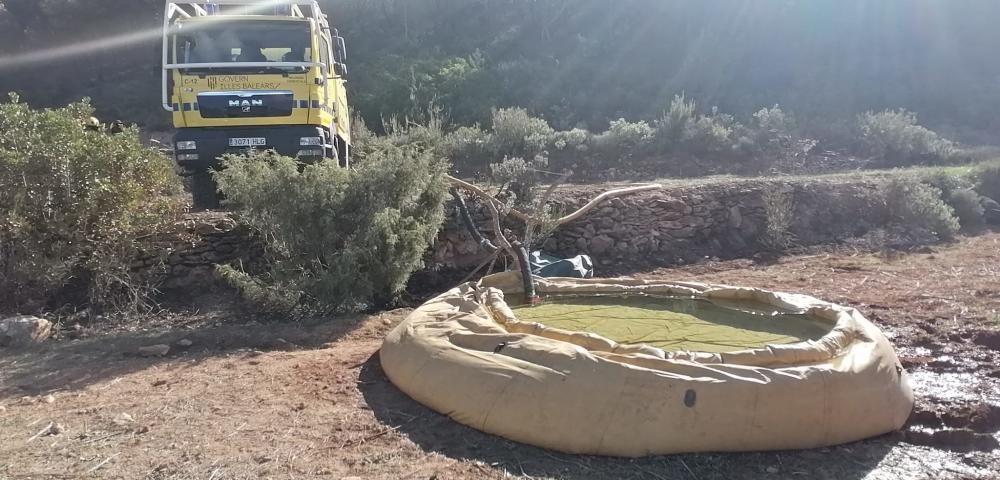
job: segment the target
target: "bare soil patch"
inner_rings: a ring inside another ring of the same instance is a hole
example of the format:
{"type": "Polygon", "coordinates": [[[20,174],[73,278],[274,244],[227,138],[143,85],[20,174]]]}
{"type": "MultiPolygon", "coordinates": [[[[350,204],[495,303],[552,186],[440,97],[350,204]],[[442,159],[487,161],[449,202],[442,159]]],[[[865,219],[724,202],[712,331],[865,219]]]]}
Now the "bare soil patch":
{"type": "Polygon", "coordinates": [[[616,479],[712,479],[735,478],[796,479],[994,478],[1000,467],[997,432],[1000,427],[1000,353],[995,342],[1000,321],[1000,234],[987,234],[921,254],[885,255],[838,252],[785,258],[766,266],[747,261],[717,262],[637,273],[641,276],[738,284],[809,294],[858,308],[889,333],[914,380],[918,403],[909,426],[899,434],[829,449],[771,453],[684,455],[633,460],[562,455],[505,441],[461,426],[413,402],[387,382],[376,356],[383,337],[409,310],[299,324],[276,324],[234,308],[224,301],[205,302],[198,311],[174,313],[148,324],[64,331],[60,339],[32,351],[0,351],[0,479],[42,478],[205,479],[266,478],[485,479],[501,478],[616,479]],[[164,357],[138,357],[138,348],[158,344],[171,346],[164,357]]]}

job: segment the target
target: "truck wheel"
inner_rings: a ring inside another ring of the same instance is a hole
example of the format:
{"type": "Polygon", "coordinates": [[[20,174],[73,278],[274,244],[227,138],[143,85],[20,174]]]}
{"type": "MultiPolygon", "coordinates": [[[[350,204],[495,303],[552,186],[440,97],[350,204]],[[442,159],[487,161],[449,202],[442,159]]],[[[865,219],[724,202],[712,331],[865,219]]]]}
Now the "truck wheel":
{"type": "Polygon", "coordinates": [[[337,154],[340,166],[344,168],[350,168],[350,145],[343,141],[338,135],[336,144],[337,148],[337,154]]]}
{"type": "Polygon", "coordinates": [[[208,210],[218,208],[220,203],[216,185],[210,171],[206,170],[197,170],[191,176],[191,190],[193,198],[193,202],[195,210],[208,210]]]}

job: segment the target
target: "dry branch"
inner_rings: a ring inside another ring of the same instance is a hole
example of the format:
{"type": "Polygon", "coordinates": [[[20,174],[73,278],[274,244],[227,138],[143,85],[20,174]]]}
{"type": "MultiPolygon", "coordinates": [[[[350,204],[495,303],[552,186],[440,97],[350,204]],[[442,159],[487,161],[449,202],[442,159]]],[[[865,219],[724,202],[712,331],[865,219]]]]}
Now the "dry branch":
{"type": "Polygon", "coordinates": [[[87,474],[91,473],[95,471],[101,467],[106,464],[111,460],[120,455],[120,452],[112,455],[107,458],[101,462],[91,468],[86,472],[87,474]]]}
{"type": "MultiPolygon", "coordinates": [[[[559,177],[559,178],[550,185],[536,205],[538,205],[538,209],[544,212],[545,207],[548,203],[552,195],[558,187],[572,176],[572,172],[567,172],[559,177]]],[[[535,230],[539,225],[538,220],[533,218],[526,222],[525,235],[525,244],[529,246],[531,245],[535,236],[535,230]]],[[[536,216],[539,212],[535,212],[536,216]]]]}
{"type": "Polygon", "coordinates": [[[50,431],[54,424],[55,423],[51,422],[48,425],[33,436],[32,437],[28,439],[26,443],[30,443],[44,434],[48,433],[50,431]]]}
{"type": "MultiPolygon", "coordinates": [[[[562,224],[570,222],[581,217],[605,201],[610,199],[633,194],[645,191],[658,190],[662,189],[662,185],[656,184],[651,185],[644,185],[613,190],[603,193],[589,202],[583,207],[571,214],[555,220],[556,224],[562,224]]],[[[487,203],[503,205],[503,203],[478,186],[451,176],[446,176],[447,180],[454,185],[466,189],[478,195],[487,201],[487,203]]],[[[541,223],[542,219],[538,219],[510,207],[509,214],[524,222],[530,222],[541,223]]]]}

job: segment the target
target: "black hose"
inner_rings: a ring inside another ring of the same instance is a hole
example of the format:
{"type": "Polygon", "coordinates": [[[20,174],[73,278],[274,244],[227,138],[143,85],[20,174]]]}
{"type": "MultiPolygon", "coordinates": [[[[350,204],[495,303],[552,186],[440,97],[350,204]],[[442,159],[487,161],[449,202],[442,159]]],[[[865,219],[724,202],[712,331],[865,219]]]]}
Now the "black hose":
{"type": "Polygon", "coordinates": [[[474,240],[483,248],[489,251],[489,253],[494,253],[500,249],[481,234],[475,224],[472,218],[464,198],[456,189],[452,188],[450,192],[456,202],[460,216],[466,228],[474,240]]]}
{"type": "Polygon", "coordinates": [[[538,297],[535,288],[527,251],[521,242],[514,242],[512,245],[518,260],[520,267],[524,290],[525,298],[528,304],[533,304],[537,303],[538,297]]]}

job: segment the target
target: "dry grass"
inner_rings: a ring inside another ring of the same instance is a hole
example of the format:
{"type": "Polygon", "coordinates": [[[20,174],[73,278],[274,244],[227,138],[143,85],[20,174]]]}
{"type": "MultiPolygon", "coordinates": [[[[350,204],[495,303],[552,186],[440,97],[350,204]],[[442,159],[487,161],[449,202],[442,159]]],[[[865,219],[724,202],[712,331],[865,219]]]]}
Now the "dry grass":
{"type": "MultiPolygon", "coordinates": [[[[996,453],[959,453],[901,443],[898,436],[816,451],[691,455],[624,460],[563,455],[519,445],[468,429],[413,402],[393,387],[381,372],[376,355],[383,335],[408,312],[394,311],[352,322],[297,325],[248,324],[223,308],[229,316],[221,326],[200,325],[201,312],[167,330],[148,333],[94,332],[80,340],[54,342],[39,350],[0,356],[0,478],[238,479],[247,478],[499,479],[504,478],[699,480],[731,478],[801,479],[987,478],[1000,467],[996,453]],[[165,358],[147,359],[130,356],[137,346],[174,341],[185,336],[195,343],[189,350],[177,349],[165,358]],[[64,430],[53,436],[49,423],[57,424],[64,430]]],[[[890,260],[877,255],[827,254],[788,258],[766,268],[745,262],[714,263],[648,273],[654,276],[740,284],[808,293],[856,307],[888,330],[915,375],[922,404],[952,405],[924,385],[968,371],[971,375],[961,387],[989,400],[997,379],[986,376],[1000,363],[997,353],[974,344],[966,334],[990,328],[1000,297],[1000,234],[974,238],[931,254],[918,254],[890,260]],[[942,351],[963,359],[957,366],[933,366],[942,351]],[[922,349],[934,352],[921,361],[922,349]]]]}

